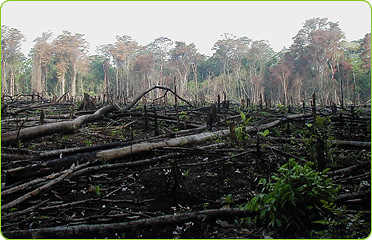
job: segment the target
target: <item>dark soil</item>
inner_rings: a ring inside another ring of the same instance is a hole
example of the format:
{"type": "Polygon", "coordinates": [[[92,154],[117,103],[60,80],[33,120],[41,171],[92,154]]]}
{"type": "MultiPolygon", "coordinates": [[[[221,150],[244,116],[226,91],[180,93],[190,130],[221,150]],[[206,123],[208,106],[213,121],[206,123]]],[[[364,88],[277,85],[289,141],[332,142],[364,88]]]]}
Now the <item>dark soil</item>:
{"type": "MultiPolygon", "coordinates": [[[[289,155],[293,155],[303,161],[313,161],[304,143],[280,143],[268,138],[261,138],[258,152],[256,135],[251,137],[242,143],[233,138],[223,139],[213,139],[200,145],[191,145],[174,148],[165,148],[109,162],[97,160],[91,162],[92,166],[117,162],[142,160],[173,153],[179,154],[162,162],[149,166],[103,170],[66,180],[39,194],[9,210],[2,211],[2,231],[4,236],[10,231],[87,224],[101,224],[131,221],[165,215],[170,215],[206,209],[215,209],[233,207],[239,207],[261,191],[258,182],[261,178],[270,178],[278,167],[288,162],[289,155]],[[17,216],[16,213],[34,206],[38,206],[17,216]],[[273,151],[269,146],[274,147],[288,154],[273,151]],[[229,157],[243,152],[247,153],[238,157],[229,157]],[[210,145],[204,149],[200,148],[210,145]]],[[[5,180],[5,174],[7,170],[42,162],[50,159],[39,159],[37,154],[51,150],[99,145],[112,142],[130,143],[143,141],[155,137],[154,119],[150,117],[150,129],[146,131],[142,109],[139,107],[127,114],[111,113],[103,120],[86,125],[79,130],[72,133],[59,133],[25,142],[21,142],[16,146],[2,146],[2,190],[8,189],[19,184],[9,185],[5,180]],[[135,120],[135,122],[124,128],[123,126],[135,120]]],[[[142,229],[100,233],[93,232],[76,238],[267,238],[271,237],[278,238],[305,237],[298,233],[279,233],[262,224],[254,227],[241,224],[240,218],[218,218],[160,226],[147,227],[142,229]]],[[[360,109],[359,123],[345,123],[341,129],[339,120],[335,120],[333,124],[334,137],[339,140],[360,141],[370,141],[370,120],[362,120],[370,116],[369,109],[360,109]]],[[[336,148],[332,154],[333,163],[328,162],[327,168],[338,169],[364,162],[370,160],[370,149],[336,148]]],[[[362,168],[333,178],[336,180],[354,176],[365,176],[339,182],[342,186],[340,194],[370,189],[370,164],[362,168]]],[[[311,119],[304,121],[294,121],[290,123],[290,128],[285,124],[270,130],[269,137],[304,138],[306,123],[313,123],[311,119]]],[[[259,125],[275,120],[287,114],[281,109],[259,110],[253,107],[243,109],[248,117],[253,117],[249,125],[259,125]]],[[[186,129],[182,119],[180,126],[160,116],[174,117],[174,111],[170,107],[165,111],[158,107],[160,134],[186,129]]],[[[31,110],[14,116],[8,114],[2,116],[2,132],[18,129],[22,121],[7,121],[11,119],[38,116],[40,110],[31,110]]],[[[349,210],[350,214],[365,211],[370,212],[370,195],[351,200],[342,203],[349,210]]],[[[187,113],[189,123],[204,125],[206,108],[190,110],[184,107],[179,110],[187,113]]],[[[233,108],[219,115],[222,123],[217,128],[224,129],[229,127],[227,122],[222,121],[229,117],[241,127],[241,119],[237,110],[233,108]]],[[[44,108],[45,115],[69,114],[71,106],[61,106],[44,108]]],[[[37,186],[1,198],[3,205],[27,193],[37,186]]],[[[23,121],[24,127],[39,124],[35,121],[23,121]]],[[[11,112],[19,108],[19,105],[9,106],[7,111],[11,112]]],[[[211,131],[217,131],[216,125],[211,131]]],[[[366,221],[370,221],[367,213],[366,221]]],[[[189,129],[194,127],[185,126],[189,129]]]]}

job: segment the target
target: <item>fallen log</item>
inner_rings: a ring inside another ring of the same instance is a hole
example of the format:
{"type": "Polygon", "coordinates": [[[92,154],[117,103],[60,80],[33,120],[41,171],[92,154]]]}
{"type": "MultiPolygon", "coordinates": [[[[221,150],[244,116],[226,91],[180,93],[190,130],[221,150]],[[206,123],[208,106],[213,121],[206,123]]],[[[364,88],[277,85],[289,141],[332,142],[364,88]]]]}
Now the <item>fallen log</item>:
{"type": "MultiPolygon", "coordinates": [[[[48,135],[60,132],[70,132],[75,130],[79,128],[83,124],[96,121],[102,118],[106,114],[116,109],[115,105],[109,105],[96,111],[94,114],[81,116],[73,120],[48,124],[40,126],[31,127],[14,131],[3,133],[1,137],[1,144],[13,144],[20,140],[27,140],[48,135]]],[[[192,107],[190,103],[174,93],[171,89],[161,86],[155,86],[146,90],[141,94],[127,106],[120,111],[125,112],[132,108],[141,98],[149,92],[155,89],[162,89],[167,91],[171,91],[177,97],[192,107]]]]}
{"type": "MultiPolygon", "coordinates": [[[[229,129],[227,130],[222,130],[214,132],[207,132],[188,136],[180,137],[175,138],[164,141],[136,144],[126,147],[120,148],[101,151],[97,153],[97,157],[107,160],[119,159],[129,155],[136,154],[141,152],[152,151],[158,148],[165,147],[183,146],[183,145],[200,143],[212,138],[217,137],[223,138],[231,134],[229,129]]],[[[294,114],[286,117],[282,119],[276,120],[272,122],[255,127],[250,126],[245,128],[247,133],[253,133],[265,130],[274,127],[291,119],[307,117],[312,115],[300,114],[294,114]]]]}
{"type": "Polygon", "coordinates": [[[60,182],[73,172],[75,169],[75,164],[72,164],[70,168],[70,169],[67,170],[59,177],[36,189],[12,201],[8,203],[1,206],[1,211],[3,211],[13,207],[21,203],[34,196],[43,191],[60,182]]]}
{"type": "Polygon", "coordinates": [[[165,226],[170,224],[174,224],[198,220],[200,221],[206,218],[211,219],[231,217],[241,217],[249,215],[242,210],[235,208],[221,208],[223,209],[202,210],[204,211],[191,212],[175,215],[167,215],[131,221],[105,224],[90,224],[67,226],[62,226],[47,228],[42,228],[23,230],[7,231],[3,231],[3,235],[7,238],[73,238],[81,236],[85,236],[88,234],[98,234],[100,236],[117,231],[142,229],[152,227],[165,226]]]}
{"type": "Polygon", "coordinates": [[[368,165],[372,163],[369,161],[365,161],[365,162],[358,164],[349,166],[345,168],[340,169],[328,172],[327,175],[329,176],[333,176],[343,174],[349,172],[351,172],[357,169],[361,169],[368,165]]]}
{"type": "Polygon", "coordinates": [[[336,201],[336,202],[340,202],[345,201],[351,199],[360,198],[369,197],[370,199],[371,194],[371,190],[369,189],[370,190],[359,191],[348,193],[343,194],[339,195],[336,201]]]}
{"type": "MultiPolygon", "coordinates": [[[[339,146],[337,147],[353,148],[370,149],[371,147],[371,142],[350,141],[335,140],[331,140],[330,142],[334,145],[339,146]]],[[[284,142],[288,143],[293,142],[306,142],[310,140],[311,139],[289,138],[271,137],[267,137],[268,140],[270,140],[278,142],[284,142]]]]}
{"type": "Polygon", "coordinates": [[[65,157],[63,158],[59,158],[44,162],[45,163],[36,164],[24,167],[20,167],[12,169],[5,171],[6,176],[5,181],[6,185],[10,185],[19,181],[28,179],[32,177],[39,177],[44,176],[53,172],[60,171],[62,168],[70,166],[72,164],[77,164],[78,161],[81,164],[88,162],[91,160],[96,159],[96,152],[92,152],[90,153],[83,153],[65,157]]]}
{"type": "Polygon", "coordinates": [[[38,183],[44,182],[50,179],[52,179],[58,176],[60,174],[58,173],[53,173],[47,176],[42,178],[38,178],[27,182],[9,189],[4,190],[2,189],[1,193],[1,197],[21,191],[33,185],[40,184],[38,183]]]}
{"type": "MultiPolygon", "coordinates": [[[[152,159],[147,159],[130,162],[125,162],[110,164],[95,166],[87,167],[80,170],[74,172],[69,178],[73,178],[91,172],[96,172],[100,170],[115,169],[122,168],[135,167],[154,164],[173,158],[177,157],[178,159],[180,156],[184,156],[187,154],[185,153],[173,153],[175,152],[156,157],[150,158],[152,159]]],[[[217,147],[225,144],[217,143],[219,144],[213,144],[201,147],[198,149],[204,150],[202,149],[207,149],[213,147],[217,147]]]]}
{"type": "Polygon", "coordinates": [[[12,115],[17,115],[19,113],[29,110],[33,109],[38,108],[48,107],[58,105],[74,105],[71,103],[60,103],[56,102],[54,103],[50,103],[42,104],[32,105],[22,108],[10,113],[12,115]]]}
{"type": "MultiPolygon", "coordinates": [[[[73,163],[80,161],[80,163],[85,162],[89,160],[96,159],[107,161],[119,159],[139,153],[152,151],[164,147],[169,147],[182,146],[190,144],[198,144],[213,138],[224,138],[230,135],[230,129],[213,132],[206,132],[192,135],[173,138],[166,140],[160,140],[156,142],[143,142],[124,147],[98,151],[79,154],[62,158],[60,158],[49,161],[43,163],[30,166],[13,169],[6,171],[6,182],[9,184],[35,176],[42,176],[67,166],[69,166],[73,163]]],[[[301,118],[307,116],[303,114],[298,114],[294,115],[291,115],[285,118],[285,120],[276,120],[272,122],[255,127],[250,126],[245,128],[247,133],[253,133],[275,127],[289,119],[301,118]]]]}
{"type": "Polygon", "coordinates": [[[75,130],[79,128],[83,124],[96,121],[102,118],[106,114],[116,109],[115,105],[109,105],[97,110],[93,115],[84,115],[70,121],[59,122],[32,127],[4,133],[1,136],[1,142],[4,146],[4,144],[10,144],[15,143],[19,140],[26,140],[33,139],[44,136],[60,132],[70,132],[75,130]]]}

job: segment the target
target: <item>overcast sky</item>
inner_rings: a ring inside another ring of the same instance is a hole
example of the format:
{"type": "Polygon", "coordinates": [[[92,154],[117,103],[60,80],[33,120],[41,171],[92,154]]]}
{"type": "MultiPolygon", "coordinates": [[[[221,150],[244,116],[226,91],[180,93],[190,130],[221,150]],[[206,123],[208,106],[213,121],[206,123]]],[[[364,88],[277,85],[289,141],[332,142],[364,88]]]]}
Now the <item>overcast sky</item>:
{"type": "Polygon", "coordinates": [[[114,43],[117,35],[129,35],[141,45],[146,45],[158,37],[164,36],[176,41],[183,41],[189,44],[194,42],[199,52],[210,56],[213,52],[211,49],[216,41],[222,39],[221,34],[230,33],[240,37],[245,36],[253,40],[268,40],[275,51],[279,51],[284,47],[289,47],[292,43],[292,39],[303,26],[306,20],[316,17],[327,18],[333,22],[338,22],[348,41],[363,38],[366,33],[371,32],[371,10],[368,3],[360,1],[327,1],[301,2],[223,1],[193,1],[171,2],[167,1],[159,2],[152,1],[136,2],[122,1],[86,2],[70,1],[66,2],[22,1],[10,1],[3,4],[1,10],[1,24],[18,29],[24,34],[27,40],[23,45],[22,51],[27,55],[32,47],[34,39],[41,36],[42,32],[51,31],[54,38],[65,30],[75,33],[85,34],[85,38],[90,44],[90,53],[94,54],[97,46],[103,44],[114,43]]]}

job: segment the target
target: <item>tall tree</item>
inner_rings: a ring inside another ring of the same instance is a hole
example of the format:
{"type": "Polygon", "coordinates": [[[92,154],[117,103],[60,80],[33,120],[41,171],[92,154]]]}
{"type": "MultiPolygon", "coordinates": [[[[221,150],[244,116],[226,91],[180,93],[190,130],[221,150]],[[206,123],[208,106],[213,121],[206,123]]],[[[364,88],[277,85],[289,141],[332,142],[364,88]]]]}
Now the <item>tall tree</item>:
{"type": "Polygon", "coordinates": [[[192,64],[198,56],[198,53],[194,43],[192,43],[188,45],[184,42],[176,41],[175,44],[175,48],[171,50],[171,60],[174,67],[179,77],[179,88],[178,88],[181,95],[183,95],[187,92],[187,88],[188,76],[189,76],[192,65],[192,64]]]}
{"type": "Polygon", "coordinates": [[[32,69],[32,73],[31,84],[32,92],[41,93],[45,90],[48,72],[48,65],[52,58],[52,45],[48,42],[52,35],[52,32],[44,32],[41,37],[39,37],[34,40],[35,44],[32,50],[32,62],[33,60],[32,69]]]}
{"type": "Polygon", "coordinates": [[[10,28],[2,24],[1,29],[1,39],[2,37],[1,44],[1,70],[2,74],[1,79],[1,89],[2,93],[9,93],[10,95],[14,95],[16,86],[15,77],[14,73],[15,65],[18,61],[22,61],[23,54],[20,51],[21,45],[25,38],[23,34],[19,30],[14,28],[10,28]],[[9,80],[7,83],[8,76],[9,74],[9,80]]]}
{"type": "Polygon", "coordinates": [[[121,97],[125,96],[127,97],[134,94],[135,89],[131,80],[130,76],[133,65],[140,49],[140,47],[137,42],[127,35],[121,36],[116,36],[117,41],[113,44],[109,44],[101,46],[101,51],[107,52],[113,58],[113,62],[116,67],[115,90],[116,96],[121,97]]]}
{"type": "Polygon", "coordinates": [[[276,80],[277,79],[278,79],[281,85],[283,93],[284,93],[284,105],[287,103],[288,99],[288,93],[290,85],[290,78],[292,73],[293,67],[293,63],[290,58],[288,52],[285,57],[280,60],[278,64],[271,68],[270,67],[270,72],[276,80]]]}
{"type": "Polygon", "coordinates": [[[166,37],[160,37],[158,38],[157,38],[151,43],[147,46],[152,53],[153,51],[155,58],[155,62],[158,67],[159,77],[159,81],[156,83],[159,85],[164,85],[164,66],[166,62],[170,59],[170,51],[172,44],[173,46],[173,41],[170,39],[166,37]]]}
{"type": "Polygon", "coordinates": [[[243,60],[247,58],[248,53],[252,43],[252,40],[247,37],[241,37],[239,38],[229,33],[225,33],[222,40],[218,40],[214,45],[215,46],[211,49],[216,51],[212,57],[218,59],[222,72],[223,86],[223,90],[231,97],[235,97],[240,98],[244,95],[249,95],[246,89],[244,77],[243,60]]]}
{"type": "Polygon", "coordinates": [[[76,82],[77,66],[78,62],[85,57],[88,44],[83,37],[85,35],[77,33],[73,35],[71,32],[65,31],[60,35],[56,37],[53,42],[54,53],[56,54],[58,61],[57,66],[58,76],[60,80],[61,90],[61,94],[65,94],[65,78],[68,70],[70,74],[70,86],[69,90],[70,92],[70,96],[75,97],[76,95],[76,82]]]}
{"type": "Polygon", "coordinates": [[[258,102],[260,94],[264,94],[264,81],[268,71],[269,64],[272,59],[276,54],[275,53],[267,41],[259,40],[261,41],[253,41],[244,61],[247,74],[249,94],[253,101],[258,102]]]}
{"type": "Polygon", "coordinates": [[[313,91],[319,92],[320,98],[323,103],[327,103],[333,99],[335,102],[338,97],[336,90],[337,85],[334,80],[335,69],[340,60],[340,46],[341,40],[345,36],[339,27],[338,23],[328,22],[328,18],[313,18],[306,21],[303,27],[294,38],[294,42],[290,49],[296,56],[298,68],[297,69],[302,71],[300,74],[311,78],[313,83],[309,82],[306,87],[308,87],[313,91]]]}

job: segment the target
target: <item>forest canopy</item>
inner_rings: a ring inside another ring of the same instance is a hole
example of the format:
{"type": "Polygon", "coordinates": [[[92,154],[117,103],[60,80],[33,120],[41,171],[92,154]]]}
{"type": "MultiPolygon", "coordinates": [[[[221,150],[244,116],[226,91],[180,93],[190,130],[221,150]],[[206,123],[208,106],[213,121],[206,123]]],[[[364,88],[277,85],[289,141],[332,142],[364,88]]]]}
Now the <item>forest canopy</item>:
{"type": "MultiPolygon", "coordinates": [[[[321,103],[325,104],[346,102],[364,103],[370,100],[371,88],[371,50],[371,33],[366,33],[363,39],[348,42],[338,24],[330,21],[326,18],[314,18],[306,21],[303,26],[293,38],[293,45],[278,52],[274,51],[267,40],[253,40],[248,37],[238,37],[227,32],[211,47],[214,52],[211,57],[200,54],[194,43],[188,44],[182,41],[175,41],[166,37],[159,37],[144,47],[129,35],[118,35],[115,42],[101,45],[97,48],[97,55],[88,55],[88,44],[83,34],[66,31],[53,38],[53,32],[46,32],[34,40],[34,45],[27,57],[19,51],[26,37],[18,30],[2,24],[1,31],[1,95],[31,94],[36,93],[45,98],[59,97],[66,94],[73,99],[81,99],[84,93],[106,99],[130,99],[151,86],[158,85],[174,88],[175,83],[180,95],[199,104],[214,101],[217,95],[224,91],[229,99],[237,101],[248,99],[252,102],[259,102],[260,96],[285,105],[290,101],[297,103],[310,100],[312,93],[316,92],[321,103]]],[[[152,97],[157,97],[158,93],[154,92],[152,97]]]]}

